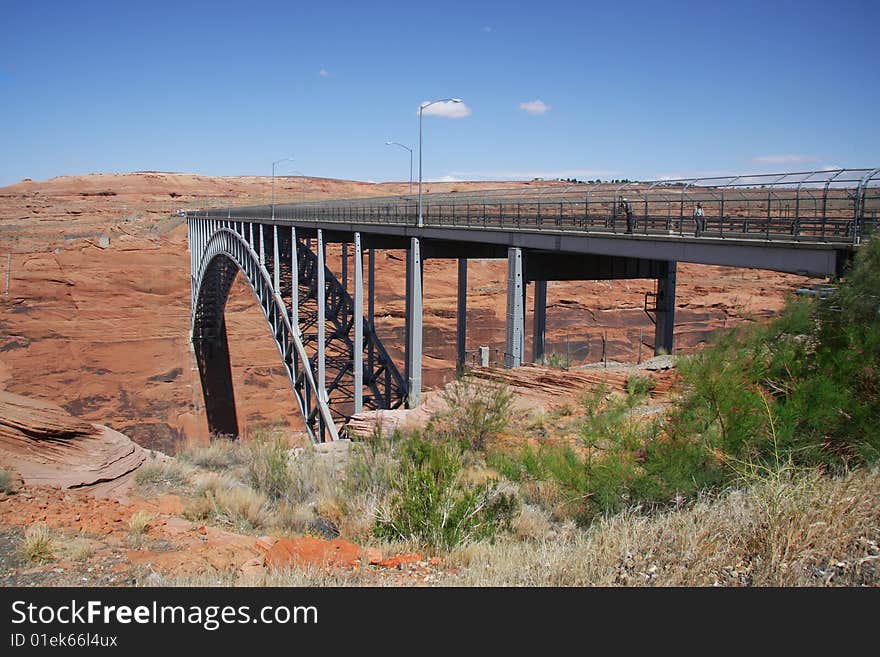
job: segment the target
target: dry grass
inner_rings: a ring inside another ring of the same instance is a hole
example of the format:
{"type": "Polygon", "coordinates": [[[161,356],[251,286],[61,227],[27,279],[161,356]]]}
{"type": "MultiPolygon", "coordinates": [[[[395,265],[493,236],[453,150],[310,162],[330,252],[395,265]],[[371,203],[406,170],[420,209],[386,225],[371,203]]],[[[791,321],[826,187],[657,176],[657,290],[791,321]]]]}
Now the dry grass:
{"type": "Polygon", "coordinates": [[[247,487],[228,477],[214,474],[203,478],[196,496],[184,510],[185,517],[195,521],[207,522],[233,529],[239,532],[249,533],[267,528],[271,523],[271,515],[269,511],[269,501],[265,495],[247,487]]]}
{"type": "Polygon", "coordinates": [[[137,471],[135,475],[135,481],[137,492],[147,497],[171,492],[181,494],[190,492],[192,485],[192,479],[196,471],[193,467],[173,458],[164,457],[148,459],[137,471]]]}
{"type": "Polygon", "coordinates": [[[880,585],[880,471],[857,471],[837,480],[814,474],[763,481],[744,491],[732,491],[715,500],[704,500],[687,509],[648,516],[634,510],[601,520],[588,530],[575,532],[561,539],[474,545],[451,555],[463,568],[455,583],[471,586],[594,586],[598,585],[749,586],[880,585]]]}
{"type": "Polygon", "coordinates": [[[129,518],[129,531],[134,536],[142,536],[148,531],[151,522],[156,518],[155,514],[149,512],[144,510],[138,510],[129,518]]]}
{"type": "Polygon", "coordinates": [[[257,578],[243,579],[235,570],[231,570],[174,577],[144,577],[141,586],[182,587],[221,587],[244,586],[279,587],[351,587],[382,586],[382,581],[376,577],[375,569],[368,567],[328,569],[324,568],[290,569],[268,572],[257,578]]]}
{"type": "Polygon", "coordinates": [[[29,527],[25,532],[21,547],[22,554],[30,561],[37,563],[45,563],[54,560],[57,547],[56,543],[50,532],[49,528],[43,524],[37,524],[29,527]]]}
{"type": "Polygon", "coordinates": [[[65,558],[75,562],[79,562],[86,561],[92,557],[95,553],[95,549],[94,542],[82,539],[74,539],[64,545],[64,550],[65,558]]]}
{"type": "Polygon", "coordinates": [[[217,472],[235,470],[245,465],[248,461],[251,455],[248,447],[239,442],[226,439],[214,439],[207,445],[201,445],[189,440],[177,451],[177,458],[198,467],[217,472]]]}

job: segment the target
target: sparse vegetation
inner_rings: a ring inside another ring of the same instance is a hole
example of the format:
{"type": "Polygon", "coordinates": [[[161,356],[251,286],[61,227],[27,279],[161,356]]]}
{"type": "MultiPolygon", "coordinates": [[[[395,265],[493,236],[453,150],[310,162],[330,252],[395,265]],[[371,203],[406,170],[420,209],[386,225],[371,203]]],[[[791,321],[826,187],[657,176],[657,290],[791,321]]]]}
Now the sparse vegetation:
{"type": "Polygon", "coordinates": [[[288,446],[286,440],[280,435],[266,437],[260,434],[250,446],[250,459],[247,464],[251,487],[264,494],[273,501],[279,501],[285,497],[292,486],[292,479],[290,473],[288,461],[288,446]]]}
{"type": "Polygon", "coordinates": [[[528,541],[500,540],[495,544],[479,543],[451,553],[451,561],[462,569],[459,575],[445,582],[471,586],[817,586],[832,585],[855,586],[880,584],[880,472],[864,469],[833,479],[815,471],[781,479],[771,484],[776,490],[769,493],[761,483],[744,490],[732,489],[718,498],[706,495],[689,508],[648,515],[635,508],[599,518],[589,529],[558,533],[550,540],[528,541]],[[779,501],[772,523],[767,518],[767,495],[779,501]]]}
{"type": "Polygon", "coordinates": [[[427,430],[443,439],[459,442],[463,447],[478,451],[484,450],[488,442],[503,431],[509,425],[513,396],[505,386],[479,380],[466,376],[450,384],[444,392],[443,397],[446,404],[446,410],[436,415],[427,430]]]}
{"type": "Polygon", "coordinates": [[[15,492],[15,484],[14,486],[15,479],[13,473],[10,472],[4,469],[0,469],[0,493],[11,494],[15,492]]]}
{"type": "Polygon", "coordinates": [[[572,362],[571,358],[565,354],[559,353],[551,353],[544,356],[541,361],[543,365],[554,368],[563,370],[567,370],[571,368],[572,362]]]}
{"type": "Polygon", "coordinates": [[[21,550],[24,557],[32,562],[39,563],[43,563],[54,560],[57,546],[55,541],[48,527],[41,523],[29,526],[25,532],[21,546],[21,550]]]}
{"type": "Polygon", "coordinates": [[[626,386],[627,392],[631,397],[638,398],[646,397],[654,388],[654,384],[649,376],[641,375],[632,375],[627,379],[626,386]]]}
{"type": "Polygon", "coordinates": [[[148,530],[151,522],[155,521],[156,515],[144,510],[138,510],[130,517],[129,524],[129,530],[132,536],[139,537],[144,535],[148,530]]]}
{"type": "Polygon", "coordinates": [[[135,475],[135,484],[138,492],[143,495],[155,495],[167,492],[186,492],[191,488],[194,471],[192,467],[176,459],[152,457],[138,469],[135,475]]]}
{"type": "Polygon", "coordinates": [[[192,443],[187,443],[177,452],[177,457],[186,462],[198,467],[219,472],[232,470],[240,467],[247,463],[249,456],[249,449],[240,442],[226,439],[214,439],[207,445],[199,445],[192,443]]]}
{"type": "Polygon", "coordinates": [[[269,500],[265,495],[244,485],[237,481],[220,475],[212,475],[204,480],[197,490],[196,498],[185,508],[184,515],[193,521],[208,522],[245,533],[264,529],[272,524],[269,509],[269,500]]]}

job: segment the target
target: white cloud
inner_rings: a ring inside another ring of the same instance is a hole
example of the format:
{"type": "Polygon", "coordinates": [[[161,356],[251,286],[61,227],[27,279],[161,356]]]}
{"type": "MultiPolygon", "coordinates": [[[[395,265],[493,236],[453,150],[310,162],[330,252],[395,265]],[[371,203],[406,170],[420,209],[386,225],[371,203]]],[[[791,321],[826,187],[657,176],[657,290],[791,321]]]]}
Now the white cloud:
{"type": "Polygon", "coordinates": [[[328,78],[330,75],[329,71],[327,71],[327,70],[323,68],[319,70],[319,76],[324,78],[328,78]]]}
{"type": "MultiPolygon", "coordinates": [[[[454,103],[450,101],[436,103],[424,108],[422,112],[423,116],[440,116],[452,119],[464,118],[471,115],[472,111],[470,107],[465,102],[454,103]]],[[[423,104],[431,101],[424,101],[423,104]]]]}
{"type": "Polygon", "coordinates": [[[764,164],[782,165],[780,164],[796,164],[812,162],[816,162],[819,158],[813,156],[809,156],[794,154],[783,154],[781,155],[772,155],[758,156],[752,159],[757,163],[764,164]]]}
{"type": "Polygon", "coordinates": [[[538,99],[520,103],[519,108],[533,115],[541,115],[545,114],[551,110],[551,106],[538,99]]]}
{"type": "Polygon", "coordinates": [[[491,32],[493,28],[489,26],[485,26],[484,28],[483,26],[483,31],[487,33],[491,32]]]}

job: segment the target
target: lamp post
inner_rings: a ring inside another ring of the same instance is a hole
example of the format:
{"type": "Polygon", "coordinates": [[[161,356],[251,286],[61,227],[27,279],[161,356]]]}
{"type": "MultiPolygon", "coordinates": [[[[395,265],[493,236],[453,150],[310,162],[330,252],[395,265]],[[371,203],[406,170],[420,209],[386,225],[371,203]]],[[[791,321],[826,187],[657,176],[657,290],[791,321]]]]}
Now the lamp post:
{"type": "Polygon", "coordinates": [[[413,150],[410,148],[402,144],[397,142],[388,141],[384,144],[389,145],[395,145],[405,149],[409,151],[410,161],[410,166],[409,173],[410,171],[409,184],[409,191],[410,197],[412,193],[413,175],[413,150]]]}
{"type": "Polygon", "coordinates": [[[434,104],[443,102],[460,103],[463,101],[458,98],[450,98],[431,101],[423,103],[419,106],[419,177],[418,200],[418,220],[417,227],[423,227],[422,204],[422,115],[424,109],[434,104]]]}
{"type": "Polygon", "coordinates": [[[272,218],[274,221],[275,215],[275,166],[282,162],[288,161],[292,161],[294,159],[291,157],[286,157],[272,163],[272,203],[271,201],[272,209],[272,218]]]}

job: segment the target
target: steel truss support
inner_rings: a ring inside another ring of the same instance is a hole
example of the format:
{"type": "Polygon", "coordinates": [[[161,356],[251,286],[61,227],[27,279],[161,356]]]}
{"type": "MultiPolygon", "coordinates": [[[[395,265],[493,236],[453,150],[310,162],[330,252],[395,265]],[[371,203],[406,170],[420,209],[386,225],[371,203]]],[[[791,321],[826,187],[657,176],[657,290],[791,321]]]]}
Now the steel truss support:
{"type": "Polygon", "coordinates": [[[236,273],[241,270],[252,288],[270,326],[308,431],[314,441],[338,439],[338,425],[345,422],[356,408],[392,408],[402,403],[407,386],[372,329],[372,316],[368,316],[366,331],[363,322],[363,264],[360,234],[355,236],[354,300],[326,266],[325,251],[326,235],[319,231],[315,254],[298,238],[297,229],[257,225],[190,217],[187,224],[193,252],[193,340],[205,398],[211,432],[238,435],[224,314],[226,301],[236,273]],[[364,368],[364,351],[371,353],[370,367],[364,368]],[[263,247],[264,263],[260,263],[260,242],[263,247]]]}

